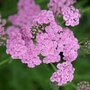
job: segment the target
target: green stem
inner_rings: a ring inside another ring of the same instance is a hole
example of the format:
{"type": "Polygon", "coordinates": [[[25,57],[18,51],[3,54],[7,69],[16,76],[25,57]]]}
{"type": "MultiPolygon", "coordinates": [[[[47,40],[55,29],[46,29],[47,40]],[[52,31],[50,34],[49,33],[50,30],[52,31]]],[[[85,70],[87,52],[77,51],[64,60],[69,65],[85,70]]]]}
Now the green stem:
{"type": "Polygon", "coordinates": [[[5,60],[1,62],[0,61],[0,66],[1,66],[10,61],[12,59],[9,58],[5,60]]]}
{"type": "Polygon", "coordinates": [[[51,66],[54,70],[55,71],[58,69],[53,65],[55,64],[50,63],[51,66]]]}

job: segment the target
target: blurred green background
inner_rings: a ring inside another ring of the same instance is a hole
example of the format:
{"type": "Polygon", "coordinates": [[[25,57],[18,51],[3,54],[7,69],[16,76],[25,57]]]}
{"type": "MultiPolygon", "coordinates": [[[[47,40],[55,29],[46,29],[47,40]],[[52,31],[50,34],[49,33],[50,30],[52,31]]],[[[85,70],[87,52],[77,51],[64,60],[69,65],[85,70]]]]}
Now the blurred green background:
{"type": "MultiPolygon", "coordinates": [[[[48,65],[43,64],[35,68],[31,69],[29,69],[26,65],[22,64],[19,60],[9,60],[8,62],[9,55],[6,55],[5,51],[5,47],[3,46],[1,47],[0,48],[0,90],[57,90],[54,85],[54,88],[52,87],[49,79],[53,71],[53,69],[48,65]]],[[[62,87],[60,87],[60,90],[76,90],[77,83],[84,80],[90,82],[90,54],[84,53],[86,52],[81,49],[79,51],[79,55],[77,59],[73,64],[76,70],[75,71],[75,76],[74,80],[70,83],[62,87]]],[[[75,6],[80,9],[82,16],[80,20],[80,24],[78,26],[70,28],[72,29],[76,37],[78,38],[79,42],[86,39],[90,40],[90,0],[77,0],[77,2],[75,6]]],[[[9,15],[11,15],[17,12],[17,4],[18,0],[0,0],[0,12],[3,18],[7,19],[9,15]]],[[[42,9],[47,9],[47,5],[46,4],[50,1],[48,0],[36,0],[36,2],[40,5],[42,9]]]]}

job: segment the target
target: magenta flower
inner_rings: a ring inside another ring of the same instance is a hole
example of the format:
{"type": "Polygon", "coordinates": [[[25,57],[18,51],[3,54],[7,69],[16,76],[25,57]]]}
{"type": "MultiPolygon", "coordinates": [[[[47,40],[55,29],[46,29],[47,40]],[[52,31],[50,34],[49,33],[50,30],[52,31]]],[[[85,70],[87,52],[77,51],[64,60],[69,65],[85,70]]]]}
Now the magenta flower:
{"type": "Polygon", "coordinates": [[[75,61],[78,55],[78,51],[80,47],[78,41],[78,40],[74,35],[73,31],[70,30],[69,27],[63,27],[59,25],[59,21],[56,19],[62,17],[64,21],[66,26],[73,26],[73,27],[79,24],[79,18],[81,17],[80,12],[80,11],[73,6],[76,1],[77,0],[50,0],[49,5],[48,3],[49,10],[41,10],[39,4],[38,6],[35,2],[35,0],[19,0],[17,7],[18,8],[18,12],[14,15],[9,16],[8,20],[9,19],[11,23],[11,27],[10,25],[6,30],[5,32],[4,28],[6,21],[2,19],[0,15],[0,47],[2,45],[5,40],[6,40],[6,53],[11,55],[12,59],[19,59],[22,63],[26,64],[29,68],[33,68],[43,63],[46,64],[50,64],[55,70],[50,79],[52,83],[55,83],[59,85],[57,86],[61,86],[67,84],[67,83],[72,81],[74,77],[74,72],[75,70],[72,64],[73,61],[75,61]],[[8,37],[7,39],[5,36],[6,34],[8,37]],[[53,66],[57,64],[56,68],[53,66]]]}
{"type": "Polygon", "coordinates": [[[0,45],[1,47],[4,43],[5,45],[6,37],[5,38],[6,33],[4,27],[6,23],[6,20],[2,19],[1,14],[0,17],[0,45]]]}
{"type": "Polygon", "coordinates": [[[9,39],[7,41],[7,53],[11,55],[13,57],[11,58],[21,59],[22,62],[27,64],[31,68],[41,64],[41,62],[48,64],[49,63],[53,63],[58,62],[62,59],[60,58],[64,59],[62,60],[71,61],[69,62],[74,61],[77,57],[78,50],[79,48],[78,41],[74,36],[73,32],[70,29],[66,28],[64,29],[58,25],[55,21],[54,15],[53,15],[52,11],[42,10],[39,14],[34,17],[31,25],[23,25],[23,27],[19,28],[20,27],[12,26],[7,29],[7,30],[9,37],[9,39]],[[40,56],[40,54],[43,58],[41,61],[40,56]]]}
{"type": "Polygon", "coordinates": [[[78,9],[76,9],[72,6],[68,7],[66,6],[61,9],[63,17],[63,19],[64,19],[66,23],[64,24],[67,26],[75,26],[79,24],[79,18],[81,17],[80,13],[78,9]]]}
{"type": "Polygon", "coordinates": [[[65,25],[68,26],[75,26],[79,24],[79,19],[81,16],[79,10],[74,8],[73,4],[77,1],[75,0],[50,0],[49,4],[48,5],[49,8],[52,12],[53,10],[54,15],[59,16],[59,15],[63,16],[64,22],[65,20],[65,25]]]}
{"type": "Polygon", "coordinates": [[[77,1],[75,0],[50,0],[49,4],[48,5],[49,9],[52,11],[53,11],[54,14],[59,15],[63,12],[61,10],[64,6],[68,6],[67,7],[72,5],[77,1]]]}
{"type": "Polygon", "coordinates": [[[57,68],[57,71],[52,74],[51,79],[50,77],[51,82],[55,82],[56,83],[60,86],[61,86],[68,83],[69,81],[70,83],[73,79],[74,77],[73,73],[74,75],[74,70],[75,70],[70,62],[63,62],[61,65],[60,62],[57,66],[58,70],[57,68]]]}
{"type": "Polygon", "coordinates": [[[36,4],[34,0],[26,0],[28,1],[23,0],[19,0],[18,5],[18,10],[17,14],[13,15],[14,16],[9,16],[9,19],[13,25],[19,26],[31,24],[34,16],[38,14],[40,12],[40,8],[39,5],[36,4]]]}
{"type": "Polygon", "coordinates": [[[7,29],[7,34],[8,32],[9,37],[7,41],[7,46],[6,44],[7,49],[7,53],[11,55],[13,59],[21,59],[22,62],[27,64],[29,68],[30,66],[31,68],[37,66],[35,65],[39,65],[41,62],[41,61],[38,56],[39,55],[39,51],[37,47],[35,46],[31,40],[31,37],[29,33],[29,36],[25,33],[29,30],[24,28],[25,30],[24,31],[26,32],[22,33],[23,29],[20,29],[13,26],[10,27],[7,29]]]}
{"type": "Polygon", "coordinates": [[[0,35],[5,35],[4,27],[6,23],[6,20],[2,19],[1,14],[0,16],[0,35]]]}

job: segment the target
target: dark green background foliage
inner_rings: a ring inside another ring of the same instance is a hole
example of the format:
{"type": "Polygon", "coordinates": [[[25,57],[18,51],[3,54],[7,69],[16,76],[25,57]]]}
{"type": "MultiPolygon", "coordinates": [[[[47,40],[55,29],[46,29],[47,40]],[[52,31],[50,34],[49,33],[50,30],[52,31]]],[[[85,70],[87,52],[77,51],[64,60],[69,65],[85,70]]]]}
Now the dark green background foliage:
{"type": "MultiPolygon", "coordinates": [[[[8,56],[5,52],[5,47],[3,46],[4,47],[0,47],[0,63],[5,62],[4,63],[3,65],[0,64],[0,90],[57,90],[54,85],[52,88],[50,81],[49,80],[49,79],[53,71],[53,69],[48,65],[43,64],[35,68],[31,69],[30,69],[25,65],[20,62],[20,60],[9,60],[8,62],[9,54],[8,56]]],[[[79,55],[77,59],[73,64],[76,70],[75,71],[75,77],[72,83],[70,83],[62,87],[60,87],[60,90],[75,90],[77,83],[83,80],[88,81],[90,82],[90,55],[85,53],[81,48],[79,51],[79,55]]],[[[80,24],[78,26],[74,27],[70,27],[73,31],[76,37],[78,38],[79,42],[86,39],[90,40],[90,0],[77,0],[77,2],[75,6],[80,9],[82,16],[80,20],[80,24]]],[[[7,19],[8,16],[13,14],[17,12],[17,4],[18,0],[0,0],[0,13],[1,13],[3,18],[7,19]]],[[[50,1],[46,0],[36,0],[36,2],[40,5],[42,9],[47,9],[47,5],[46,4],[50,1]]],[[[8,26],[9,22],[7,25],[8,26]]]]}

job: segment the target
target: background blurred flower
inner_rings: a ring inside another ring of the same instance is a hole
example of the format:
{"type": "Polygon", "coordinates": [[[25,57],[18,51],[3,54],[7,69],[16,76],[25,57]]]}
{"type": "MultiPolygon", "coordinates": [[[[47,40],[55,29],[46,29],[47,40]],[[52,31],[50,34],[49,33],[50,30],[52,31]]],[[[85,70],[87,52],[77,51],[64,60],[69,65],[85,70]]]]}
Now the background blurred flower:
{"type": "Polygon", "coordinates": [[[90,90],[90,86],[89,82],[86,81],[82,81],[78,83],[77,86],[77,90],[90,90]]]}
{"type": "Polygon", "coordinates": [[[0,46],[3,45],[5,45],[6,37],[5,27],[4,27],[6,23],[6,20],[2,19],[1,14],[0,17],[0,46]]]}

